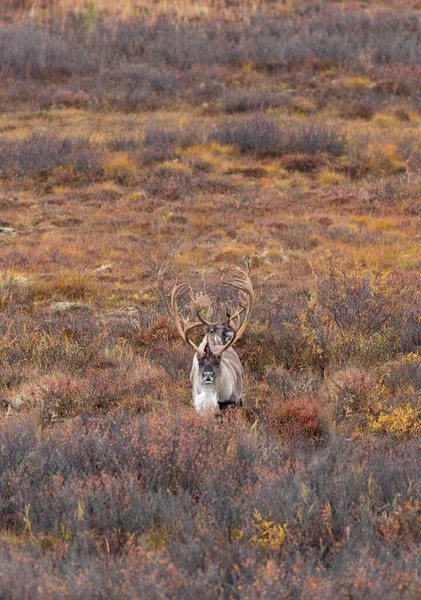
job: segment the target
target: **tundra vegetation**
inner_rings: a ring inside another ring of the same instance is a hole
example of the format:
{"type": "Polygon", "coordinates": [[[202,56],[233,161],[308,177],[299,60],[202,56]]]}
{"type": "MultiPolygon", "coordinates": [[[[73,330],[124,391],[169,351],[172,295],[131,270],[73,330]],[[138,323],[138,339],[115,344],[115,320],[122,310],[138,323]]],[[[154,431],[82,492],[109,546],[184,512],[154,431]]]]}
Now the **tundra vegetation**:
{"type": "Polygon", "coordinates": [[[216,599],[279,599],[420,598],[421,590],[421,11],[419,1],[271,1],[115,0],[0,0],[0,597],[19,600],[216,599]],[[218,422],[212,415],[197,415],[191,399],[191,349],[183,342],[156,289],[157,273],[163,263],[221,303],[233,301],[230,290],[219,285],[222,274],[245,258],[249,261],[255,296],[251,321],[235,348],[245,372],[243,405],[218,422]]]}

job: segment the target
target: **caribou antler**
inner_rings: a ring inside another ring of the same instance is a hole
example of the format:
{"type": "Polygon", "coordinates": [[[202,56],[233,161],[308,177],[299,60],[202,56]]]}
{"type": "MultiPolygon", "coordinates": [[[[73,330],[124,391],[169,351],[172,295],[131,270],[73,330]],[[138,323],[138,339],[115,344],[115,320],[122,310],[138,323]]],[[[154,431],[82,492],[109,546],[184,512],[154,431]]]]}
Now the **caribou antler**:
{"type": "Polygon", "coordinates": [[[199,356],[204,356],[205,353],[191,340],[189,336],[193,329],[213,326],[217,323],[211,323],[205,320],[201,314],[201,312],[212,306],[212,302],[209,296],[203,293],[200,293],[193,297],[193,293],[191,288],[186,282],[180,282],[178,278],[172,289],[169,303],[164,287],[164,280],[168,273],[168,267],[160,267],[157,279],[157,288],[164,305],[169,316],[173,321],[181,338],[197,352],[199,356]],[[191,322],[190,320],[180,316],[177,304],[178,300],[188,291],[198,321],[191,322]]]}
{"type": "MultiPolygon", "coordinates": [[[[200,327],[204,328],[209,347],[214,344],[209,336],[209,330],[218,325],[218,321],[210,322],[203,317],[202,312],[213,307],[213,303],[209,295],[203,292],[194,295],[190,286],[185,282],[177,279],[172,289],[169,302],[164,287],[164,280],[168,273],[168,267],[161,267],[158,273],[157,288],[164,305],[169,316],[173,321],[181,338],[195,350],[199,356],[204,356],[205,352],[192,341],[189,336],[193,330],[200,327]],[[185,293],[189,293],[193,310],[197,319],[193,321],[179,315],[178,302],[185,293]]],[[[225,345],[216,347],[214,354],[218,356],[242,336],[247,326],[250,317],[254,296],[253,288],[248,275],[249,271],[238,266],[230,270],[228,280],[222,279],[222,284],[239,290],[238,309],[233,316],[226,310],[227,323],[234,332],[234,337],[225,345]],[[241,316],[245,311],[245,318],[241,324],[241,316]]]]}
{"type": "Polygon", "coordinates": [[[208,321],[202,316],[201,312],[213,306],[212,300],[208,295],[200,291],[196,296],[192,297],[193,308],[194,308],[196,315],[199,320],[204,326],[209,328],[213,327],[219,323],[217,322],[212,322],[208,321]]]}
{"type": "Polygon", "coordinates": [[[175,316],[171,310],[165,291],[164,286],[164,280],[168,273],[169,269],[165,265],[159,269],[158,273],[157,282],[157,289],[162,300],[165,308],[168,314],[173,321],[175,316]]]}
{"type": "Polygon", "coordinates": [[[249,272],[240,267],[235,267],[229,272],[230,278],[229,280],[221,279],[223,284],[239,290],[239,309],[233,316],[229,315],[231,326],[234,330],[234,337],[225,345],[212,350],[215,355],[219,356],[229,348],[234,342],[239,340],[243,334],[249,322],[254,299],[254,290],[249,276],[249,272]],[[240,316],[245,310],[246,312],[245,317],[241,325],[239,323],[240,316]],[[238,324],[235,326],[231,323],[232,319],[238,320],[238,324]]]}
{"type": "Polygon", "coordinates": [[[185,318],[180,318],[177,303],[178,299],[187,292],[191,292],[191,288],[184,282],[179,283],[177,279],[171,292],[171,313],[173,316],[175,325],[182,339],[196,351],[200,356],[204,356],[205,353],[189,338],[189,334],[193,329],[204,326],[201,321],[192,322],[185,318]]]}
{"type": "MultiPolygon", "coordinates": [[[[209,328],[213,327],[218,324],[218,321],[214,322],[211,322],[205,319],[201,313],[207,309],[212,307],[213,303],[209,295],[203,292],[200,292],[194,296],[191,287],[184,283],[185,289],[178,295],[182,295],[189,290],[192,304],[197,317],[202,325],[209,328]]],[[[159,269],[157,280],[157,289],[162,300],[165,308],[168,314],[172,320],[175,320],[175,316],[174,311],[168,300],[164,287],[164,281],[169,271],[168,267],[164,266],[159,269]]]]}
{"type": "Polygon", "coordinates": [[[239,329],[240,323],[240,318],[246,307],[242,306],[241,306],[239,310],[232,315],[231,314],[227,308],[226,312],[228,321],[228,325],[235,331],[239,329]]]}
{"type": "MultiPolygon", "coordinates": [[[[239,303],[239,308],[232,316],[228,309],[226,311],[228,319],[228,323],[233,330],[236,331],[239,329],[241,323],[240,318],[247,306],[247,296],[244,295],[244,292],[240,292],[239,303]]],[[[234,277],[238,272],[245,282],[247,281],[252,290],[251,282],[249,278],[250,268],[248,260],[247,260],[245,268],[240,267],[236,267],[231,270],[231,274],[234,274],[234,277]]],[[[225,282],[222,277],[222,281],[225,285],[229,285],[229,283],[225,282]]]]}

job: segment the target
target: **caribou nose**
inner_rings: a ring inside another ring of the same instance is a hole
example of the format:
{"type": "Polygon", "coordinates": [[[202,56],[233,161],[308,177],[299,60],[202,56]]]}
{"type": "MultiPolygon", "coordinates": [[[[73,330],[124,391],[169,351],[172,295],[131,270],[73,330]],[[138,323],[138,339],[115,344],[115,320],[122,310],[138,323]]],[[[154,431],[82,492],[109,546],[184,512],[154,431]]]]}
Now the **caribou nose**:
{"type": "Polygon", "coordinates": [[[205,383],[210,382],[208,383],[213,383],[214,375],[212,371],[205,371],[203,375],[203,379],[205,383]]]}

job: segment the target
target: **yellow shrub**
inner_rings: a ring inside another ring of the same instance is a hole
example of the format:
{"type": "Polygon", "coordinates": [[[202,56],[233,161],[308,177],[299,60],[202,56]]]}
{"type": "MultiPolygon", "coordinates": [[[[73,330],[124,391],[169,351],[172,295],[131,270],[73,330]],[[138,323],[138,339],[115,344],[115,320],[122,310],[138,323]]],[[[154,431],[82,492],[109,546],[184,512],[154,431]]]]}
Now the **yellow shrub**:
{"type": "Polygon", "coordinates": [[[152,547],[156,550],[161,550],[165,548],[166,541],[168,536],[168,531],[164,525],[159,525],[155,530],[150,533],[149,540],[152,547]]]}
{"type": "Polygon", "coordinates": [[[352,219],[353,224],[354,223],[360,227],[361,227],[368,224],[369,218],[366,216],[358,216],[352,219]]]}
{"type": "Polygon", "coordinates": [[[256,252],[256,247],[254,246],[242,244],[237,244],[239,245],[225,246],[215,257],[218,261],[227,257],[236,258],[240,258],[244,256],[251,258],[256,252]]]}
{"type": "Polygon", "coordinates": [[[389,433],[399,437],[407,437],[420,432],[421,428],[421,420],[420,422],[421,410],[409,405],[409,403],[396,408],[390,412],[382,411],[376,416],[370,416],[368,422],[368,430],[373,433],[389,433]]]}
{"type": "Polygon", "coordinates": [[[374,123],[384,129],[392,129],[398,126],[400,124],[399,123],[398,119],[391,115],[383,114],[384,113],[379,113],[374,116],[373,121],[374,123]]]}
{"type": "Polygon", "coordinates": [[[395,174],[404,172],[406,168],[405,164],[399,156],[398,150],[396,144],[387,144],[386,146],[380,147],[372,145],[369,149],[366,166],[370,169],[382,173],[395,174]]]}
{"type": "Polygon", "coordinates": [[[40,300],[44,299],[77,300],[86,300],[90,297],[96,295],[98,291],[96,282],[91,277],[84,273],[79,271],[66,270],[62,270],[57,275],[50,279],[39,279],[34,282],[34,290],[36,299],[40,300]]]}
{"type": "Polygon", "coordinates": [[[177,147],[177,152],[183,153],[185,157],[194,158],[201,157],[204,155],[206,155],[209,149],[206,145],[202,144],[194,144],[186,148],[177,147]]]}
{"type": "Polygon", "coordinates": [[[123,185],[132,185],[135,183],[136,175],[136,167],[129,157],[125,154],[121,154],[107,160],[104,164],[104,170],[107,177],[123,185]]]}
{"type": "Polygon", "coordinates": [[[349,84],[354,87],[366,87],[370,85],[371,81],[370,79],[366,77],[356,76],[357,77],[353,77],[348,80],[349,84]]]}
{"type": "Polygon", "coordinates": [[[345,177],[344,175],[327,169],[323,169],[318,175],[317,178],[320,183],[325,186],[336,185],[344,181],[345,177]]]}
{"type": "Polygon", "coordinates": [[[292,107],[296,112],[304,114],[310,114],[315,112],[317,108],[315,104],[311,99],[305,98],[298,98],[292,102],[292,107]]]}
{"type": "Polygon", "coordinates": [[[176,262],[181,265],[202,264],[200,263],[206,264],[209,259],[209,251],[207,247],[196,247],[192,249],[184,251],[179,255],[175,257],[176,262]]]}
{"type": "Polygon", "coordinates": [[[286,540],[287,532],[286,524],[283,525],[265,520],[256,508],[253,513],[254,523],[257,533],[252,537],[251,542],[256,545],[258,545],[263,548],[277,552],[281,550],[286,540]]]}
{"type": "Polygon", "coordinates": [[[185,165],[177,159],[173,159],[175,160],[169,160],[162,163],[161,163],[159,170],[173,171],[174,173],[178,172],[189,173],[190,169],[185,165]]]}
{"type": "Polygon", "coordinates": [[[66,189],[64,186],[54,186],[52,190],[53,193],[59,195],[61,195],[65,193],[66,189]]]}
{"type": "Polygon", "coordinates": [[[238,149],[233,145],[223,145],[215,141],[213,141],[209,144],[209,148],[214,152],[221,154],[229,154],[236,153],[238,149]]]}
{"type": "Polygon", "coordinates": [[[395,220],[392,218],[386,218],[382,219],[379,219],[373,222],[371,226],[371,229],[376,230],[380,230],[387,229],[391,228],[395,226],[395,220]]]}

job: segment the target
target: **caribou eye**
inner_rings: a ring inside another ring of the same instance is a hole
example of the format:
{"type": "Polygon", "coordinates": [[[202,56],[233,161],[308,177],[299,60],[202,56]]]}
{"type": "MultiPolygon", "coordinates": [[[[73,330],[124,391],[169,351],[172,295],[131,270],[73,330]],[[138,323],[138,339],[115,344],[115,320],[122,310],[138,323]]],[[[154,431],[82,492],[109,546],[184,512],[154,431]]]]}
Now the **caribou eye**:
{"type": "Polygon", "coordinates": [[[211,328],[210,331],[211,334],[215,333],[214,332],[214,328],[211,328]]]}

